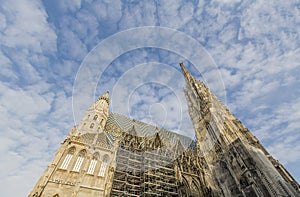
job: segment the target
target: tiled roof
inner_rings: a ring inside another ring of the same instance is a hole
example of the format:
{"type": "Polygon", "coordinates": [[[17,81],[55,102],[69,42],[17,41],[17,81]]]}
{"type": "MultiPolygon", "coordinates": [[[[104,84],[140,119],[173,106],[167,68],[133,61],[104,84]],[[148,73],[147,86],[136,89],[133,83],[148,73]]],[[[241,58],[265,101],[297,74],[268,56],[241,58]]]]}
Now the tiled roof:
{"type": "Polygon", "coordinates": [[[174,132],[160,128],[156,126],[145,123],[116,113],[110,113],[106,124],[112,126],[118,127],[121,131],[130,132],[132,132],[133,126],[134,128],[134,132],[136,132],[138,136],[143,137],[152,136],[156,133],[159,133],[160,138],[164,141],[172,144],[176,144],[177,141],[180,140],[183,146],[187,148],[192,143],[192,139],[186,136],[178,134],[174,132]]]}
{"type": "MultiPolygon", "coordinates": [[[[96,143],[95,145],[98,146],[110,149],[113,147],[113,138],[110,133],[102,132],[103,133],[99,133],[97,138],[96,143]]],[[[79,141],[86,144],[93,144],[93,142],[97,134],[95,133],[88,133],[81,135],[79,141]]]]}

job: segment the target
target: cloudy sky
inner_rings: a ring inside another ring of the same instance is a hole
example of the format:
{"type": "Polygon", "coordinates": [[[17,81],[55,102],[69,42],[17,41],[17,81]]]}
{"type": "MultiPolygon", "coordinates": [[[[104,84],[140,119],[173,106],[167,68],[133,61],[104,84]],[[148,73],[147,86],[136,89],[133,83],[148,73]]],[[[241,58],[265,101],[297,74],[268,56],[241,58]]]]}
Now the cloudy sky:
{"type": "Polygon", "coordinates": [[[63,140],[74,125],[79,124],[85,110],[99,95],[109,89],[112,99],[110,110],[169,129],[193,137],[183,92],[184,81],[177,64],[182,60],[191,72],[199,79],[205,81],[212,90],[247,127],[253,132],[272,155],[282,163],[296,179],[300,182],[300,88],[300,3],[295,0],[284,1],[226,0],[204,1],[199,0],[183,1],[143,1],[133,0],[129,1],[67,0],[38,1],[0,0],[0,69],[0,120],[1,128],[0,149],[2,156],[0,162],[0,184],[1,196],[26,196],[30,191],[44,170],[63,140]]]}

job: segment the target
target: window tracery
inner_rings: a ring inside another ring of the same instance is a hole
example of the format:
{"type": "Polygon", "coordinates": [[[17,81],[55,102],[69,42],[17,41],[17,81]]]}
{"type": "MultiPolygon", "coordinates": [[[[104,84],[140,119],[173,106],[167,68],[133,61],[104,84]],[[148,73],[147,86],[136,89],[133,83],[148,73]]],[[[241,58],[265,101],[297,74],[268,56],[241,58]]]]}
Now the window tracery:
{"type": "Polygon", "coordinates": [[[95,170],[95,166],[96,167],[98,161],[99,155],[97,152],[96,154],[94,154],[93,158],[90,163],[87,173],[89,174],[93,174],[95,170]]]}
{"type": "Polygon", "coordinates": [[[76,147],[71,147],[68,151],[68,152],[63,162],[60,167],[60,169],[64,169],[65,170],[67,169],[70,162],[74,154],[76,149],[74,148],[76,147]]]}
{"type": "Polygon", "coordinates": [[[104,177],[104,176],[108,162],[109,162],[109,156],[108,155],[104,155],[103,158],[103,160],[101,164],[98,176],[104,177]]]}
{"type": "Polygon", "coordinates": [[[78,157],[74,166],[73,169],[74,172],[79,172],[80,169],[82,164],[85,157],[86,152],[85,150],[81,150],[79,153],[78,157]]]}

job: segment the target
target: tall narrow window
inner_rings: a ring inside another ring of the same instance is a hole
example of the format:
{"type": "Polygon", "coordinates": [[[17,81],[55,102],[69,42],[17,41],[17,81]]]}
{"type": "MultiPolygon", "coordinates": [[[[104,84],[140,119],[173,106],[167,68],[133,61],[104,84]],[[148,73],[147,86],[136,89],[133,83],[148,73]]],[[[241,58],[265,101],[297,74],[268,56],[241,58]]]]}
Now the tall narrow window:
{"type": "Polygon", "coordinates": [[[93,120],[97,120],[98,116],[99,115],[95,115],[93,119],[93,120]]]}
{"type": "Polygon", "coordinates": [[[80,151],[79,155],[73,168],[73,171],[78,172],[79,172],[80,169],[84,159],[85,155],[85,150],[81,150],[83,151],[80,151]]]}
{"type": "Polygon", "coordinates": [[[73,170],[73,171],[78,172],[79,172],[81,166],[84,159],[83,157],[78,157],[74,167],[73,170]]]}
{"type": "Polygon", "coordinates": [[[74,146],[73,148],[70,148],[63,162],[60,167],[60,169],[64,169],[65,170],[67,169],[70,162],[72,158],[75,151],[75,150],[74,146]]]}
{"type": "Polygon", "coordinates": [[[98,175],[102,177],[104,177],[105,171],[106,170],[107,162],[105,162],[103,161],[101,165],[100,170],[98,175]]]}
{"type": "Polygon", "coordinates": [[[207,130],[210,136],[213,140],[217,140],[217,137],[215,132],[211,125],[212,124],[208,124],[207,126],[207,130]]]}
{"type": "Polygon", "coordinates": [[[93,128],[94,127],[94,123],[93,122],[90,126],[90,128],[93,128]]]}
{"type": "Polygon", "coordinates": [[[60,168],[63,169],[67,169],[68,166],[73,156],[73,154],[67,154],[64,161],[63,162],[60,168]]]}
{"type": "Polygon", "coordinates": [[[94,158],[93,161],[92,159],[87,172],[89,174],[93,174],[95,169],[95,167],[97,163],[97,159],[94,158]]]}
{"type": "Polygon", "coordinates": [[[104,119],[101,119],[100,124],[103,128],[105,126],[104,123],[104,119]]]}
{"type": "Polygon", "coordinates": [[[104,155],[103,160],[101,164],[98,176],[104,177],[107,165],[109,161],[109,156],[108,155],[104,155]]]}

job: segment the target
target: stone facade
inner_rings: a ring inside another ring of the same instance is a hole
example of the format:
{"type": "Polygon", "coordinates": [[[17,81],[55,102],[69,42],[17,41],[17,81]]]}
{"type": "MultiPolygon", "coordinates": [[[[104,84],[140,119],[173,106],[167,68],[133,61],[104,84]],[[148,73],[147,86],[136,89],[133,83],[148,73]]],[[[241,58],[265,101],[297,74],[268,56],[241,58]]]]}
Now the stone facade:
{"type": "Polygon", "coordinates": [[[205,84],[197,80],[190,74],[182,63],[180,65],[185,77],[186,83],[185,93],[188,103],[189,111],[194,127],[197,140],[197,149],[199,153],[203,158],[208,167],[207,172],[213,181],[211,187],[217,196],[299,196],[299,185],[280,163],[275,160],[264,148],[259,142],[257,138],[235,117],[228,110],[210,91],[205,84]]]}
{"type": "Polygon", "coordinates": [[[101,96],[87,111],[80,125],[72,129],[32,191],[29,196],[55,197],[122,196],[226,196],[299,196],[299,185],[280,163],[275,160],[263,147],[247,128],[235,117],[228,110],[210,91],[205,85],[194,78],[181,63],[180,65],[186,80],[185,92],[188,103],[189,111],[195,130],[196,140],[120,115],[108,112],[108,106],[110,102],[108,93],[101,96]]]}
{"type": "Polygon", "coordinates": [[[78,127],[74,127],[64,141],[44,173],[29,196],[57,196],[62,197],[83,196],[107,196],[109,193],[115,166],[115,148],[113,136],[103,130],[109,115],[108,106],[110,101],[107,93],[98,98],[98,99],[87,111],[81,123],[78,127]]]}

